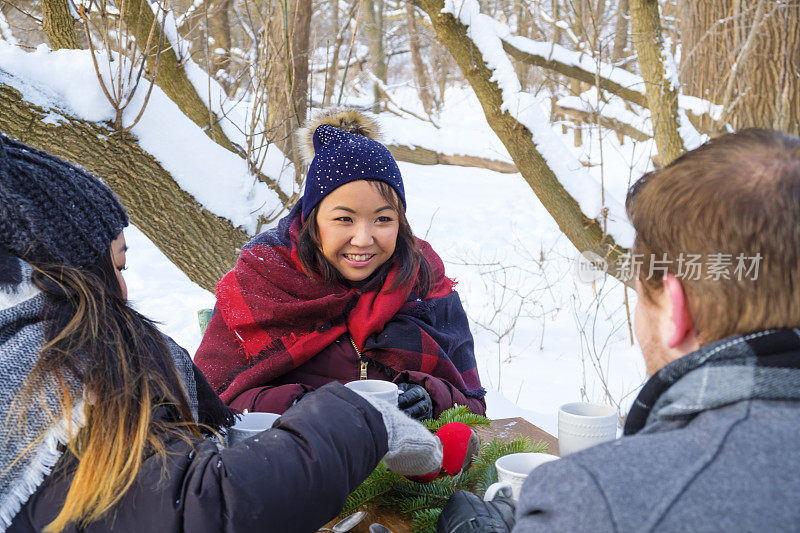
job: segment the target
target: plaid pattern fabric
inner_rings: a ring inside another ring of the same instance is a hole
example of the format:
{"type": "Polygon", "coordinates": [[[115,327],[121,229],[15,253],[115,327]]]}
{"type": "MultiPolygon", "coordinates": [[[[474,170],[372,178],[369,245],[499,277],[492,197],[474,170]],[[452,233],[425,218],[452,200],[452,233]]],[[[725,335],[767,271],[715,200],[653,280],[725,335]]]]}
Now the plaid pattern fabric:
{"type": "Polygon", "coordinates": [[[667,365],[653,376],[645,385],[635,401],[627,418],[624,430],[625,435],[634,434],[657,421],[694,417],[701,412],[749,399],[768,400],[800,400],[800,329],[780,329],[730,337],[711,343],[667,365]]]}
{"type": "MultiPolygon", "coordinates": [[[[350,334],[364,359],[383,366],[390,374],[406,370],[422,371],[449,381],[466,395],[481,398],[484,393],[478,378],[471,333],[452,280],[445,276],[443,262],[425,241],[418,241],[422,252],[432,267],[432,290],[425,300],[416,299],[409,285],[390,291],[361,292],[355,289],[329,283],[305,274],[298,259],[296,244],[301,227],[299,203],[275,228],[259,235],[245,246],[236,265],[216,286],[217,308],[228,328],[240,342],[243,350],[227,360],[227,368],[214,369],[215,374],[227,375],[226,383],[218,390],[226,403],[246,390],[266,384],[303,364],[345,333],[350,334]]],[[[383,287],[390,287],[397,273],[391,270],[383,287]]]]}

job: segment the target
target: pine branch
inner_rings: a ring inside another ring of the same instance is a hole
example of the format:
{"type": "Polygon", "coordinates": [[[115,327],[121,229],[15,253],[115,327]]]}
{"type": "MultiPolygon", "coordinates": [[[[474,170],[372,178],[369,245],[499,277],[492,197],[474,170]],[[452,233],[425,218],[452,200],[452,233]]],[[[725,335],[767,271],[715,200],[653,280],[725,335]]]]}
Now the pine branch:
{"type": "Polygon", "coordinates": [[[434,420],[432,419],[422,421],[423,425],[435,434],[438,430],[443,426],[449,423],[458,422],[465,424],[471,427],[482,426],[486,426],[490,425],[490,420],[484,416],[472,413],[468,407],[457,405],[441,413],[438,419],[434,420]]]}
{"type": "Polygon", "coordinates": [[[392,491],[397,484],[407,480],[388,470],[382,461],[362,484],[351,493],[340,516],[343,517],[363,508],[370,504],[375,503],[388,493],[392,491]]]}
{"type": "MultiPolygon", "coordinates": [[[[483,444],[473,460],[472,468],[455,476],[441,476],[428,483],[413,482],[388,470],[382,461],[373,472],[349,497],[342,512],[341,517],[367,507],[396,510],[412,521],[414,532],[434,532],[439,515],[449,499],[454,493],[461,490],[477,492],[482,495],[490,484],[498,479],[493,463],[500,457],[512,453],[527,452],[542,453],[547,451],[547,444],[541,441],[533,442],[527,437],[519,437],[509,442],[505,442],[497,438],[483,444]]],[[[426,428],[436,432],[442,425],[452,422],[459,422],[471,425],[488,425],[489,420],[483,416],[472,414],[467,407],[458,406],[444,412],[437,421],[427,421],[426,428]]]]}
{"type": "Polygon", "coordinates": [[[441,509],[426,509],[415,512],[412,516],[413,522],[413,529],[415,533],[435,533],[438,519],[442,511],[441,509]]]}

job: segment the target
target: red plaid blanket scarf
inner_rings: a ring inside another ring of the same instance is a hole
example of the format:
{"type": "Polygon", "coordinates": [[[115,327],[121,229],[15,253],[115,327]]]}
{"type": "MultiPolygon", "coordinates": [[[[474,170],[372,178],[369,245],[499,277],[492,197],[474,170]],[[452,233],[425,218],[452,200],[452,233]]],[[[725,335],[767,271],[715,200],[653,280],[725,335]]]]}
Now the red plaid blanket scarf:
{"type": "MultiPolygon", "coordinates": [[[[305,275],[300,265],[296,245],[300,227],[299,209],[295,208],[278,226],[257,236],[244,247],[235,266],[216,286],[217,308],[227,326],[240,342],[243,350],[230,359],[226,368],[217,370],[228,376],[220,396],[226,403],[248,389],[264,385],[303,364],[348,331],[364,359],[375,362],[391,374],[406,370],[420,371],[448,381],[468,396],[480,398],[485,394],[478,377],[471,333],[453,281],[445,276],[443,262],[426,241],[418,240],[420,248],[432,268],[432,288],[424,301],[411,294],[412,287],[404,286],[392,291],[362,292],[305,275]]],[[[397,274],[391,270],[383,287],[390,287],[397,274]]]]}

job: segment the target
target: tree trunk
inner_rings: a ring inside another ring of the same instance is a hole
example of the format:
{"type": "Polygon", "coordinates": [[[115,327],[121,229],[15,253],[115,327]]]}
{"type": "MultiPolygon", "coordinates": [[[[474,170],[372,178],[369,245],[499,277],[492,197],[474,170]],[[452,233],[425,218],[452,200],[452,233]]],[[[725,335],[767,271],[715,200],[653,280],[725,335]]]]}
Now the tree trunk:
{"type": "Polygon", "coordinates": [[[433,66],[433,77],[438,93],[438,102],[444,102],[448,85],[451,80],[451,75],[455,66],[452,61],[449,53],[446,48],[441,45],[437,40],[432,44],[433,66]]]}
{"type": "Polygon", "coordinates": [[[615,34],[612,52],[612,57],[614,61],[618,61],[626,57],[626,50],[628,43],[628,27],[629,5],[628,0],[619,0],[617,8],[617,17],[615,29],[615,34]]]}
{"type": "Polygon", "coordinates": [[[553,108],[557,115],[570,118],[575,124],[588,124],[595,125],[599,123],[602,127],[609,129],[618,133],[618,135],[627,136],[637,141],[643,142],[653,138],[646,132],[641,130],[630,124],[625,123],[614,117],[606,117],[600,112],[574,108],[561,105],[557,101],[553,103],[553,108]]]}
{"type": "Polygon", "coordinates": [[[430,87],[430,79],[420,51],[419,40],[419,32],[415,21],[416,15],[416,7],[410,2],[406,2],[407,23],[409,35],[409,44],[419,96],[426,114],[430,117],[433,112],[435,106],[434,97],[430,87]]]}
{"type": "Polygon", "coordinates": [[[599,56],[604,46],[601,35],[602,29],[604,25],[604,21],[606,6],[606,0],[596,0],[594,8],[592,12],[591,28],[592,32],[592,48],[599,56]]]}
{"type": "Polygon", "coordinates": [[[301,182],[302,166],[298,152],[294,146],[293,132],[304,122],[307,108],[309,70],[308,65],[310,27],[312,2],[308,0],[278,0],[274,13],[275,19],[274,24],[275,30],[273,38],[275,54],[268,83],[268,103],[267,126],[272,141],[294,162],[296,171],[296,181],[301,182]]]}
{"type": "MultiPolygon", "coordinates": [[[[560,22],[561,12],[560,0],[552,0],[552,14],[553,18],[556,22],[560,22]]],[[[558,45],[562,44],[561,43],[562,37],[562,30],[560,26],[556,25],[554,29],[553,38],[553,42],[558,45]]]]}
{"type": "MultiPolygon", "coordinates": [[[[183,113],[202,129],[213,140],[219,145],[240,156],[245,156],[244,152],[233,144],[221,128],[218,117],[208,108],[189,79],[173,48],[167,43],[163,46],[158,57],[158,45],[159,39],[155,38],[147,55],[147,66],[151,71],[155,70],[157,57],[158,65],[155,82],[183,113]]],[[[156,19],[150,6],[140,0],[125,0],[121,5],[123,19],[128,29],[140,43],[146,43],[151,29],[156,24],[156,32],[160,31],[160,23],[156,19]]],[[[278,185],[276,181],[259,172],[255,172],[255,178],[266,185],[277,194],[281,201],[287,204],[291,199],[278,185]]]]}
{"type": "Polygon", "coordinates": [[[678,130],[678,96],[677,89],[669,78],[663,60],[663,49],[664,45],[658,9],[658,0],[630,0],[630,10],[632,35],[645,85],[646,102],[651,114],[652,128],[658,152],[658,163],[665,166],[684,152],[684,146],[678,130]]]}
{"type": "MultiPolygon", "coordinates": [[[[167,42],[159,54],[156,83],[172,101],[176,103],[184,114],[205,131],[209,137],[225,148],[235,153],[241,153],[226,136],[219,124],[219,120],[207,107],[188,78],[184,69],[173,49],[167,42]]],[[[161,28],[150,6],[141,0],[126,0],[120,3],[123,18],[128,29],[136,38],[139,43],[146,43],[152,27],[156,23],[156,36],[161,28]]],[[[151,72],[155,71],[159,39],[155,38],[147,55],[147,65],[151,72]]]]}
{"type": "MultiPolygon", "coordinates": [[[[643,91],[644,81],[640,78],[631,73],[625,73],[624,82],[620,82],[620,77],[608,77],[600,73],[613,70],[613,65],[600,63],[591,68],[591,64],[578,64],[574,62],[564,62],[559,59],[563,52],[570,53],[571,51],[556,44],[552,45],[552,53],[533,53],[519,47],[519,43],[515,40],[504,37],[502,43],[504,51],[516,60],[534,66],[540,67],[593,86],[596,86],[627,101],[646,108],[648,105],[643,91]]],[[[714,122],[708,114],[695,115],[693,110],[687,108],[686,112],[693,125],[702,133],[713,133],[713,129],[708,125],[714,122]]]]}
{"type": "Polygon", "coordinates": [[[192,280],[212,292],[216,283],[234,264],[238,249],[247,241],[248,235],[229,221],[206,210],[189,194],[180,187],[166,170],[149,154],[140,148],[134,137],[129,134],[118,134],[107,124],[90,122],[74,118],[57,109],[52,110],[63,118],[56,123],[42,121],[52,113],[50,109],[43,109],[24,100],[20,92],[11,86],[0,83],[0,130],[9,135],[35,147],[76,163],[103,180],[118,196],[128,211],[132,222],[150,238],[166,256],[192,280]]]}
{"type": "Polygon", "coordinates": [[[211,52],[211,75],[220,83],[229,97],[232,85],[230,78],[230,63],[231,33],[229,13],[230,0],[210,0],[208,9],[209,25],[208,30],[214,41],[214,46],[211,52]]]}
{"type": "Polygon", "coordinates": [[[439,40],[450,52],[474,91],[481,104],[488,123],[504,144],[523,177],[556,222],[560,229],[579,251],[591,250],[606,258],[611,266],[610,274],[619,275],[616,265],[620,254],[625,251],[616,245],[612,238],[604,232],[598,220],[586,216],[574,198],[569,195],[545,160],[533,141],[531,132],[507,112],[501,110],[503,104],[502,91],[492,79],[493,73],[487,66],[479,50],[468,36],[466,27],[449,14],[441,13],[444,6],[443,0],[419,0],[419,4],[429,16],[439,40]]]}
{"type": "MultiPolygon", "coordinates": [[[[575,36],[583,37],[585,43],[589,43],[589,38],[590,32],[588,27],[589,21],[589,13],[591,9],[588,0],[576,0],[572,1],[573,7],[572,29],[575,36]]],[[[573,96],[580,96],[583,91],[581,83],[578,79],[574,78],[570,80],[570,91],[573,96]]],[[[573,130],[573,145],[579,148],[582,144],[582,129],[579,124],[573,130]]]]}
{"type": "Polygon", "coordinates": [[[793,2],[780,3],[766,0],[741,0],[737,2],[714,0],[695,2],[684,0],[679,3],[680,14],[679,23],[682,39],[681,81],[687,94],[707,99],[726,108],[728,121],[735,129],[758,127],[779,129],[800,136],[800,14],[800,4],[793,2]]]}
{"type": "Polygon", "coordinates": [[[55,50],[62,49],[77,49],[81,48],[75,26],[75,20],[72,15],[68,3],[69,0],[43,0],[42,5],[42,27],[51,49],[55,50]]]}
{"type": "MultiPolygon", "coordinates": [[[[371,66],[373,73],[382,83],[386,84],[386,61],[383,43],[383,0],[362,0],[364,3],[365,27],[368,38],[371,60],[371,66]]],[[[379,113],[381,109],[380,104],[382,97],[382,92],[378,83],[374,83],[373,87],[374,99],[373,112],[379,113]]]]}
{"type": "MultiPolygon", "coordinates": [[[[516,4],[516,17],[517,23],[516,34],[530,38],[531,36],[531,28],[532,24],[531,17],[526,0],[515,0],[516,4]]],[[[530,67],[523,62],[514,62],[514,68],[520,83],[521,88],[524,92],[528,90],[528,80],[530,71],[530,67]]]]}
{"type": "Polygon", "coordinates": [[[7,12],[10,7],[7,2],[0,1],[0,38],[13,45],[18,44],[18,41],[14,35],[12,30],[8,22],[8,17],[7,12]]]}
{"type": "Polygon", "coordinates": [[[331,23],[331,30],[334,37],[333,51],[333,55],[330,61],[326,72],[325,85],[323,92],[323,107],[327,107],[331,105],[331,101],[338,77],[338,67],[340,50],[343,43],[344,35],[343,29],[340,24],[338,0],[331,0],[330,4],[332,20],[331,23]]]}

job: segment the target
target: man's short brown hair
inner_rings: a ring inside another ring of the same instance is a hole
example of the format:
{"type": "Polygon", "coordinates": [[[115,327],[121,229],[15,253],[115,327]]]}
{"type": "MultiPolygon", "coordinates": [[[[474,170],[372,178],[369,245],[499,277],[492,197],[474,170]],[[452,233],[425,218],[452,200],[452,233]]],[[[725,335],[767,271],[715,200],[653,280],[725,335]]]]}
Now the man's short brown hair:
{"type": "Polygon", "coordinates": [[[637,233],[631,257],[642,262],[637,273],[646,299],[662,289],[663,270],[679,278],[686,293],[692,318],[700,343],[704,344],[732,335],[768,329],[800,326],[800,139],[775,131],[749,128],[737,133],[721,136],[680,157],[666,167],[646,174],[631,187],[626,202],[627,213],[637,233]],[[700,255],[700,279],[695,279],[697,270],[687,277],[686,260],[700,255]],[[735,271],[739,258],[746,258],[751,272],[735,271]],[[727,277],[720,274],[719,260],[730,261],[727,277]],[[751,270],[755,263],[758,269],[757,276],[751,270]]]}

